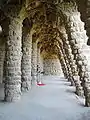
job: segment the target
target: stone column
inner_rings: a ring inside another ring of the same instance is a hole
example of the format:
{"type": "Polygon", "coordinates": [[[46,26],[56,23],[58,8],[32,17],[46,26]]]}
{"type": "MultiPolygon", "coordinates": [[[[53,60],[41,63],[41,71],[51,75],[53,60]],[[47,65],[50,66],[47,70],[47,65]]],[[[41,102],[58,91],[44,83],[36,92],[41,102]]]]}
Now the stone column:
{"type": "Polygon", "coordinates": [[[37,68],[39,72],[41,70],[40,61],[41,61],[40,58],[41,57],[40,54],[40,48],[37,48],[37,64],[38,68],[37,68]]]}
{"type": "Polygon", "coordinates": [[[63,48],[63,44],[62,46],[62,50],[63,56],[65,60],[66,65],[68,69],[68,81],[72,82],[71,83],[71,87],[72,86],[76,85],[74,83],[72,70],[69,62],[66,54],[65,55],[65,50],[63,48]]]}
{"type": "Polygon", "coordinates": [[[37,81],[37,42],[33,42],[32,45],[32,67],[31,71],[32,77],[32,83],[37,81]]]}
{"type": "Polygon", "coordinates": [[[23,52],[22,61],[21,69],[22,73],[22,91],[28,91],[31,87],[31,61],[32,47],[32,33],[31,35],[30,31],[28,31],[30,32],[26,31],[28,33],[25,33],[25,32],[23,29],[24,34],[23,32],[22,45],[22,54],[23,52]]]}
{"type": "Polygon", "coordinates": [[[0,83],[1,85],[4,81],[4,66],[5,54],[5,40],[4,39],[6,38],[2,39],[4,38],[0,38],[0,83]]]}
{"type": "Polygon", "coordinates": [[[84,54],[84,48],[87,41],[86,31],[84,29],[84,25],[80,18],[80,13],[78,12],[72,12],[72,14],[67,14],[69,15],[65,14],[67,15],[66,27],[70,43],[70,44],[72,48],[72,52],[74,55],[74,57],[76,61],[78,67],[80,78],[81,78],[84,91],[85,98],[85,102],[86,106],[90,106],[90,78],[89,76],[90,72],[86,69],[86,65],[88,69],[89,67],[88,60],[86,54],[84,54]],[[86,60],[87,58],[87,62],[86,64],[86,60]]]}
{"type": "MultiPolygon", "coordinates": [[[[40,68],[42,73],[43,71],[43,66],[44,68],[43,62],[43,58],[40,52],[40,68]]],[[[43,72],[42,75],[44,74],[43,72]]]]}
{"type": "Polygon", "coordinates": [[[62,70],[65,78],[68,79],[68,70],[65,63],[64,59],[62,59],[59,55],[59,58],[62,70]]]}
{"type": "Polygon", "coordinates": [[[5,101],[11,102],[12,101],[16,101],[20,99],[21,93],[21,47],[22,43],[21,45],[22,33],[22,22],[21,22],[16,19],[12,20],[11,18],[7,26],[8,29],[7,34],[6,49],[7,50],[6,53],[6,64],[5,68],[6,66],[5,81],[5,87],[4,85],[5,91],[5,101]]]}
{"type": "Polygon", "coordinates": [[[77,66],[75,60],[74,61],[74,56],[73,56],[71,48],[69,44],[68,37],[66,33],[65,27],[64,26],[62,27],[61,28],[60,36],[62,40],[59,40],[63,42],[63,46],[62,44],[64,51],[65,49],[65,53],[67,57],[68,61],[69,62],[72,73],[73,76],[72,77],[75,84],[76,90],[76,94],[80,96],[83,96],[83,90],[81,84],[80,78],[78,72],[77,66]]]}
{"type": "Polygon", "coordinates": [[[41,57],[40,54],[40,47],[38,47],[37,50],[37,82],[40,82],[41,80],[41,68],[40,57],[41,57]]]}
{"type": "Polygon", "coordinates": [[[58,56],[61,64],[62,70],[66,79],[68,79],[69,75],[69,71],[67,66],[62,52],[60,48],[60,50],[58,56]]]}
{"type": "Polygon", "coordinates": [[[65,61],[68,71],[68,81],[72,82],[71,83],[71,85],[74,85],[73,76],[71,68],[69,62],[67,58],[67,56],[63,47],[63,45],[62,38],[61,40],[58,36],[57,38],[59,41],[59,45],[63,55],[63,57],[65,61]]]}
{"type": "Polygon", "coordinates": [[[90,0],[87,0],[86,3],[86,18],[85,16],[86,27],[88,38],[89,36],[88,44],[90,47],[90,0]]]}

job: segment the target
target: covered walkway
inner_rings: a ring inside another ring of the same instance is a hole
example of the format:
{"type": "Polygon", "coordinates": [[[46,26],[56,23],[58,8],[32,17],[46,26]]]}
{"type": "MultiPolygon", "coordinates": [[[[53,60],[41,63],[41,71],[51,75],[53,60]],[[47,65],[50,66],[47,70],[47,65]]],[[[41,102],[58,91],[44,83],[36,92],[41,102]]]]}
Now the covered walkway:
{"type": "Polygon", "coordinates": [[[19,101],[15,103],[6,103],[0,102],[0,120],[90,120],[90,108],[84,107],[83,108],[84,103],[84,100],[79,97],[76,97],[78,96],[74,94],[74,87],[70,86],[70,84],[64,77],[56,76],[44,76],[43,78],[43,82],[47,85],[41,87],[37,86],[33,86],[31,91],[27,92],[29,93],[24,93],[24,95],[22,97],[21,101],[19,101]]]}
{"type": "MultiPolygon", "coordinates": [[[[86,45],[89,40],[89,25],[90,27],[88,16],[90,12],[88,8],[90,3],[90,1],[87,0],[87,2],[83,1],[78,2],[77,0],[7,0],[1,0],[0,5],[0,84],[4,84],[4,93],[3,100],[7,102],[14,102],[20,100],[23,92],[28,92],[32,87],[32,82],[36,81],[38,85],[40,81],[39,77],[43,74],[44,75],[61,75],[62,72],[67,80],[68,79],[75,88],[75,91],[78,96],[85,96],[84,106],[90,107],[90,53],[89,55],[90,50],[90,46],[86,45]],[[85,12],[81,10],[85,8],[85,12]]],[[[60,96],[61,97],[60,91],[58,91],[60,96]]],[[[41,91],[39,92],[40,96],[41,96],[41,91]]],[[[36,97],[38,93],[35,93],[36,97]]],[[[62,99],[60,98],[59,102],[62,99]]]]}

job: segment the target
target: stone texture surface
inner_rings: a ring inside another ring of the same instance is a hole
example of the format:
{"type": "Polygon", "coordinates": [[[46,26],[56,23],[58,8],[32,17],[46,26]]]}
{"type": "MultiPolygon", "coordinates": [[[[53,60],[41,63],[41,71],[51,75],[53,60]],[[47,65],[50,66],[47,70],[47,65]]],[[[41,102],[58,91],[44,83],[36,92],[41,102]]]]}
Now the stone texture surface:
{"type": "Polygon", "coordinates": [[[28,91],[31,87],[31,61],[32,47],[32,34],[28,33],[24,33],[27,32],[23,30],[24,34],[23,32],[22,45],[22,63],[21,67],[22,75],[22,91],[28,91]]]}
{"type": "Polygon", "coordinates": [[[74,55],[74,57],[78,66],[78,67],[80,78],[82,81],[83,86],[84,88],[84,92],[86,99],[86,106],[89,106],[90,105],[89,101],[90,102],[89,100],[90,98],[89,99],[90,95],[89,97],[90,93],[89,87],[90,81],[89,83],[90,79],[89,74],[89,63],[90,63],[87,58],[87,54],[85,54],[84,50],[88,48],[87,44],[86,46],[87,41],[87,37],[86,32],[84,29],[84,24],[81,20],[80,17],[80,13],[78,12],[73,12],[75,13],[71,14],[68,16],[66,16],[70,18],[67,20],[70,20],[66,22],[68,23],[67,26],[67,31],[69,38],[70,43],[72,48],[72,51],[74,55]],[[88,69],[86,69],[86,65],[87,67],[88,69]],[[83,47],[87,46],[86,48],[83,47]],[[87,76],[85,75],[86,73],[87,75],[87,76]]]}
{"type": "Polygon", "coordinates": [[[32,56],[31,61],[32,65],[31,63],[32,67],[31,71],[32,77],[32,82],[35,82],[37,79],[37,42],[33,42],[32,45],[32,56]]]}
{"type": "MultiPolygon", "coordinates": [[[[61,67],[62,67],[63,72],[68,81],[71,81],[71,85],[75,85],[76,87],[76,91],[78,95],[81,93],[81,84],[83,87],[85,98],[86,106],[90,106],[90,54],[86,54],[90,52],[90,47],[86,46],[87,42],[88,36],[87,38],[85,27],[84,29],[84,24],[81,20],[81,17],[79,11],[78,13],[77,5],[76,3],[72,1],[67,0],[69,1],[64,0],[64,3],[62,0],[60,1],[52,1],[48,2],[47,0],[44,3],[40,1],[29,1],[28,5],[23,4],[25,5],[19,4],[20,2],[19,3],[15,5],[12,1],[9,1],[9,3],[5,9],[0,11],[1,15],[0,23],[3,28],[1,33],[0,31],[0,37],[2,36],[6,38],[6,53],[5,64],[4,68],[3,68],[4,58],[3,53],[0,52],[0,66],[2,63],[1,69],[2,72],[5,68],[5,100],[8,101],[15,101],[19,99],[20,99],[21,89],[21,85],[23,90],[28,90],[31,86],[31,72],[32,74],[32,81],[37,81],[37,74],[44,70],[42,69],[44,68],[45,74],[49,74],[60,75],[61,73],[61,67]],[[34,30],[33,33],[33,40],[29,41],[30,36],[29,35],[27,31],[26,35],[23,35],[23,44],[21,47],[22,29],[22,22],[30,31],[30,29],[34,30]],[[60,39],[60,30],[59,26],[60,26],[64,23],[66,30],[67,31],[64,30],[63,32],[65,36],[60,39]],[[40,52],[44,51],[47,53],[49,52],[49,57],[44,58],[44,60],[45,61],[41,60],[40,52]],[[55,54],[57,55],[59,59],[55,58],[53,58],[51,54],[55,54]],[[39,41],[39,45],[42,45],[41,51],[40,50],[37,46],[37,45],[39,41]],[[3,31],[4,33],[6,29],[6,34],[1,34],[3,31]],[[22,57],[21,49],[22,48],[23,55],[22,57]],[[4,25],[3,21],[8,25],[4,25]],[[22,78],[22,84],[21,83],[21,76],[22,78]],[[22,58],[22,64],[21,61],[21,56],[22,58]],[[61,66],[60,68],[60,61],[61,62],[61,66]],[[43,67],[43,63],[44,63],[44,67],[43,67]],[[59,39],[56,38],[59,37],[59,39]],[[28,17],[26,16],[29,15],[28,17]]],[[[90,10],[89,8],[90,4],[89,0],[87,2],[87,13],[86,28],[88,25],[87,32],[89,36],[90,27],[89,29],[90,15],[89,17],[90,10]]],[[[2,73],[1,71],[1,78],[2,80],[3,71],[2,73]]],[[[0,50],[2,51],[1,47],[0,50]]]]}
{"type": "Polygon", "coordinates": [[[46,58],[48,59],[44,59],[44,69],[43,67],[44,71],[44,74],[47,75],[61,75],[62,74],[61,65],[58,58],[57,59],[51,58],[52,59],[46,58]]]}
{"type": "Polygon", "coordinates": [[[4,79],[4,75],[3,77],[4,73],[3,74],[4,71],[4,65],[5,53],[5,42],[4,44],[2,38],[0,41],[0,83],[2,83],[4,79]]]}
{"type": "Polygon", "coordinates": [[[37,48],[37,71],[38,73],[41,72],[41,57],[40,52],[40,48],[37,48]]]}
{"type": "Polygon", "coordinates": [[[5,73],[6,71],[5,76],[5,100],[9,102],[14,101],[16,101],[20,99],[21,93],[21,58],[22,54],[21,53],[21,46],[22,30],[22,23],[17,22],[19,21],[14,20],[12,21],[11,19],[9,26],[8,34],[7,38],[6,49],[7,47],[6,56],[6,66],[5,66],[6,68],[5,73]]]}
{"type": "Polygon", "coordinates": [[[60,27],[60,32],[61,30],[60,36],[62,40],[59,41],[62,41],[62,46],[60,47],[64,50],[67,57],[68,62],[69,62],[72,73],[73,76],[72,77],[73,80],[72,83],[73,81],[76,87],[76,94],[80,96],[83,96],[83,89],[81,85],[80,76],[79,76],[77,67],[76,63],[74,59],[74,55],[72,54],[72,50],[70,45],[69,44],[68,37],[66,33],[65,27],[64,26],[60,27]]]}
{"type": "Polygon", "coordinates": [[[41,82],[43,73],[42,74],[43,70],[43,59],[40,52],[40,47],[38,47],[37,52],[37,82],[41,82]]]}
{"type": "Polygon", "coordinates": [[[61,49],[60,49],[59,53],[60,51],[59,56],[59,62],[60,60],[62,70],[65,77],[66,78],[68,79],[69,77],[69,71],[67,65],[66,67],[66,63],[63,55],[61,49]]]}
{"type": "Polygon", "coordinates": [[[86,15],[85,20],[86,26],[87,34],[89,38],[88,43],[89,46],[90,44],[90,1],[88,0],[86,2],[86,12],[85,10],[86,15]]]}
{"type": "Polygon", "coordinates": [[[40,66],[41,72],[43,72],[44,66],[43,62],[43,58],[41,54],[40,56],[40,66]]]}

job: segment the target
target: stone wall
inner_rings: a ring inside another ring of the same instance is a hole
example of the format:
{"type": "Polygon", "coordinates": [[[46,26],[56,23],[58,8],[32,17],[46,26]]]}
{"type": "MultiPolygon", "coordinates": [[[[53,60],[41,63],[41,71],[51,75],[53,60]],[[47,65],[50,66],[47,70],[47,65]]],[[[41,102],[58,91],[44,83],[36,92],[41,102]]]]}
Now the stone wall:
{"type": "Polygon", "coordinates": [[[77,1],[78,7],[78,9],[81,14],[81,19],[84,23],[85,21],[85,28],[87,31],[87,35],[89,38],[87,44],[90,45],[90,0],[79,0],[77,1]]]}
{"type": "Polygon", "coordinates": [[[90,0],[85,0],[81,1],[83,0],[78,0],[78,7],[81,14],[81,18],[84,23],[85,21],[85,28],[87,31],[87,35],[89,38],[87,44],[90,45],[90,0]]]}
{"type": "Polygon", "coordinates": [[[4,88],[5,92],[5,96],[4,100],[10,102],[19,100],[21,96],[21,64],[22,52],[22,48],[21,50],[22,46],[22,21],[19,21],[17,18],[13,20],[12,21],[10,17],[8,24],[7,22],[8,31],[5,32],[7,33],[6,40],[6,48],[7,52],[6,50],[5,65],[5,84],[4,86],[5,90],[4,88]]]}
{"type": "Polygon", "coordinates": [[[44,71],[44,74],[47,75],[61,75],[62,73],[61,66],[59,60],[60,59],[44,59],[44,69],[43,67],[44,71]]]}
{"type": "Polygon", "coordinates": [[[37,43],[35,42],[33,43],[32,44],[32,56],[31,60],[32,58],[31,64],[32,62],[32,69],[31,72],[33,77],[34,73],[36,76],[37,68],[37,43]]]}
{"type": "Polygon", "coordinates": [[[0,42],[0,83],[2,83],[3,79],[3,74],[4,64],[5,52],[5,44],[1,42],[3,41],[1,39],[0,42]]]}
{"type": "Polygon", "coordinates": [[[22,79],[22,91],[28,91],[31,87],[31,61],[32,47],[32,34],[30,32],[26,31],[26,30],[23,26],[23,30],[22,45],[22,55],[23,53],[22,58],[21,65],[22,79]]]}
{"type": "Polygon", "coordinates": [[[42,73],[43,71],[43,58],[40,54],[40,69],[42,73]]]}
{"type": "Polygon", "coordinates": [[[90,0],[87,0],[86,15],[86,26],[87,34],[89,38],[88,43],[89,46],[90,44],[90,0]]]}

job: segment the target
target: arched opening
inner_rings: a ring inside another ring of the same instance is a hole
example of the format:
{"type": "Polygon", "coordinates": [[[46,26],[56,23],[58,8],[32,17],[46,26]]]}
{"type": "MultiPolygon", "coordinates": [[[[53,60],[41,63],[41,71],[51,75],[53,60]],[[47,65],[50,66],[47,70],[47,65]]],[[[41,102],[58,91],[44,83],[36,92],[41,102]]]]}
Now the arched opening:
{"type": "Polygon", "coordinates": [[[23,91],[29,91],[33,84],[37,86],[38,81],[39,81],[38,77],[40,76],[42,72],[46,75],[62,75],[62,71],[65,78],[70,81],[72,86],[75,86],[75,91],[78,96],[85,96],[85,105],[90,107],[90,56],[89,54],[90,48],[87,44],[88,37],[90,33],[89,24],[89,16],[90,18],[89,11],[89,3],[85,1],[77,1],[71,0],[58,0],[54,1],[50,0],[40,1],[35,0],[33,1],[26,0],[21,2],[21,0],[13,0],[15,1],[10,0],[2,6],[0,12],[2,17],[0,19],[0,23],[3,28],[2,33],[0,36],[0,78],[1,84],[4,78],[4,82],[5,86],[4,87],[5,101],[12,102],[10,101],[15,101],[19,100],[23,91]],[[85,21],[86,26],[83,25],[85,21]],[[3,75],[5,69],[5,75],[3,75]],[[87,36],[86,34],[87,29],[87,36]]]}

